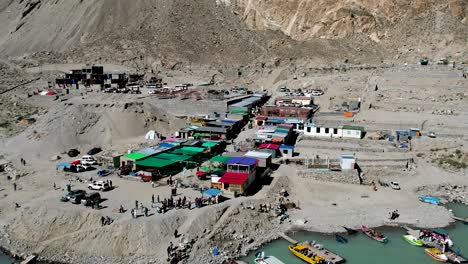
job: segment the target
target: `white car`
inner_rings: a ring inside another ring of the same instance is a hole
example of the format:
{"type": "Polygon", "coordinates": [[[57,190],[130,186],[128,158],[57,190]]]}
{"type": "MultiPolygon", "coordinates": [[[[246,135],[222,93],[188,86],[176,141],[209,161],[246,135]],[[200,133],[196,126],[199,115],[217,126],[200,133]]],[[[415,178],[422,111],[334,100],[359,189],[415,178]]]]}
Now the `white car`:
{"type": "Polygon", "coordinates": [[[102,181],[93,181],[92,183],[88,185],[88,189],[90,190],[94,190],[105,191],[111,189],[110,185],[106,182],[102,181]]]}
{"type": "Polygon", "coordinates": [[[321,90],[314,90],[309,93],[313,96],[320,96],[324,94],[325,93],[321,90]]]}
{"type": "Polygon", "coordinates": [[[88,155],[83,156],[80,160],[80,163],[83,165],[93,165],[97,164],[97,161],[93,158],[95,157],[88,155]]]}
{"type": "Polygon", "coordinates": [[[391,188],[395,190],[399,190],[401,189],[399,183],[397,182],[391,181],[390,184],[391,188]]]}
{"type": "Polygon", "coordinates": [[[148,92],[148,94],[156,94],[156,89],[149,89],[148,92]]]}

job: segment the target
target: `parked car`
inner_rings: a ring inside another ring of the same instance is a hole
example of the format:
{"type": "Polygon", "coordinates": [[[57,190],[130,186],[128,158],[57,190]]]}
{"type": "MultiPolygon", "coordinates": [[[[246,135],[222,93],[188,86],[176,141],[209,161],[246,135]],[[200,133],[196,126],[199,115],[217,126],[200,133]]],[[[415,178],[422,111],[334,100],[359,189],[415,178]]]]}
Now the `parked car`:
{"type": "Polygon", "coordinates": [[[79,172],[90,171],[96,169],[92,166],[87,164],[79,164],[75,166],[75,172],[79,172]]]}
{"type": "Polygon", "coordinates": [[[61,201],[67,202],[68,201],[75,200],[75,197],[78,196],[83,196],[87,192],[83,190],[72,190],[64,195],[61,199],[61,201]]]}
{"type": "Polygon", "coordinates": [[[97,161],[90,155],[86,155],[81,158],[81,164],[84,165],[93,165],[97,164],[97,161]]]}
{"type": "Polygon", "coordinates": [[[395,190],[399,190],[401,189],[399,183],[397,182],[391,181],[390,183],[390,187],[395,190]]]}
{"type": "Polygon", "coordinates": [[[148,94],[156,94],[156,89],[149,89],[148,92],[148,94]]]}
{"type": "Polygon", "coordinates": [[[102,151],[102,149],[98,147],[94,147],[96,148],[93,148],[87,152],[87,155],[94,155],[102,151]]]}
{"type": "Polygon", "coordinates": [[[108,175],[112,173],[111,172],[110,170],[103,169],[105,170],[101,170],[97,171],[97,175],[100,177],[103,177],[108,175]]]}
{"type": "Polygon", "coordinates": [[[103,191],[110,190],[110,186],[107,182],[101,181],[94,181],[88,185],[88,189],[92,190],[96,190],[103,191]]]}
{"type": "Polygon", "coordinates": [[[429,132],[428,133],[428,137],[432,138],[436,138],[436,136],[435,132],[431,131],[429,132]]]}
{"type": "Polygon", "coordinates": [[[74,157],[78,156],[80,152],[76,149],[70,149],[67,154],[68,154],[69,157],[74,157]]]}
{"type": "Polygon", "coordinates": [[[81,200],[81,204],[85,205],[86,206],[91,206],[101,201],[101,198],[100,193],[96,192],[92,192],[87,194],[81,200]]]}
{"type": "Polygon", "coordinates": [[[321,90],[312,90],[311,93],[312,96],[320,96],[324,94],[325,93],[321,90]]]}

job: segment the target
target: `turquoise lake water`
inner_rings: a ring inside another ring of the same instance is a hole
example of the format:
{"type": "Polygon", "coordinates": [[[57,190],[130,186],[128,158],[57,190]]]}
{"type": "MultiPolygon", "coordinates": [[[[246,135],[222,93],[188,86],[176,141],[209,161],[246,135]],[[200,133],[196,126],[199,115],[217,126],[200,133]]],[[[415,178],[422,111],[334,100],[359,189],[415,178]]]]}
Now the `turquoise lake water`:
{"type": "MultiPolygon", "coordinates": [[[[438,263],[425,254],[423,247],[416,247],[409,244],[401,238],[405,233],[402,228],[378,228],[377,230],[385,234],[389,238],[389,243],[383,244],[370,239],[360,232],[354,236],[342,235],[348,238],[348,244],[341,244],[335,241],[335,235],[305,232],[299,232],[289,235],[299,241],[310,241],[314,240],[330,250],[338,254],[346,259],[346,263],[353,264],[372,264],[376,263],[381,264],[405,264],[409,263],[413,264],[425,264],[438,263]]],[[[281,239],[270,243],[256,252],[263,251],[268,255],[273,255],[287,264],[302,264],[306,263],[291,254],[287,248],[289,244],[287,241],[281,239]]],[[[468,226],[458,222],[448,228],[446,228],[455,244],[454,248],[459,248],[462,255],[468,258],[468,226]]],[[[468,206],[457,204],[450,204],[446,206],[454,211],[455,216],[468,217],[468,206]]],[[[0,264],[7,264],[16,263],[9,258],[0,254],[0,264]]],[[[250,264],[253,263],[255,252],[251,252],[244,260],[250,264]]]]}
{"type": "MultiPolygon", "coordinates": [[[[389,243],[385,244],[372,240],[360,232],[355,235],[342,235],[348,239],[348,244],[343,244],[336,242],[335,235],[306,232],[298,232],[294,234],[288,234],[293,238],[301,242],[306,240],[310,241],[314,240],[328,249],[346,259],[346,263],[353,264],[386,264],[405,263],[423,264],[438,263],[424,253],[424,247],[419,247],[413,246],[404,241],[402,236],[407,233],[401,228],[387,228],[383,227],[376,229],[388,237],[389,243]]],[[[273,255],[287,264],[303,264],[306,263],[291,254],[287,247],[289,243],[283,239],[279,239],[268,244],[254,252],[252,252],[246,257],[242,259],[250,264],[253,263],[256,252],[264,251],[266,255],[273,255]]],[[[461,255],[468,259],[468,225],[458,222],[446,229],[454,243],[453,249],[459,248],[461,255]]],[[[468,217],[468,207],[460,204],[450,204],[446,206],[454,211],[455,216],[468,217]]]]}

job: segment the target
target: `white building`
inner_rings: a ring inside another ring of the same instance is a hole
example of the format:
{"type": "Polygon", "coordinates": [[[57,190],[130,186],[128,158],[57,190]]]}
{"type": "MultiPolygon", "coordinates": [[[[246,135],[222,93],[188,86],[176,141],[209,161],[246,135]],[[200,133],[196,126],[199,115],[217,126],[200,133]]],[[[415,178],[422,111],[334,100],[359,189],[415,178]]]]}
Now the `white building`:
{"type": "Polygon", "coordinates": [[[340,138],[343,136],[343,132],[341,128],[334,127],[318,126],[312,123],[310,123],[305,125],[303,130],[304,134],[304,136],[317,137],[336,138],[340,138]]]}
{"type": "Polygon", "coordinates": [[[342,170],[350,170],[354,169],[356,161],[354,155],[342,155],[340,159],[340,166],[342,170]]]}
{"type": "Polygon", "coordinates": [[[303,130],[304,136],[314,137],[333,138],[355,138],[362,139],[364,132],[364,128],[357,126],[350,126],[346,125],[342,127],[322,126],[317,125],[310,123],[305,125],[303,130]]]}

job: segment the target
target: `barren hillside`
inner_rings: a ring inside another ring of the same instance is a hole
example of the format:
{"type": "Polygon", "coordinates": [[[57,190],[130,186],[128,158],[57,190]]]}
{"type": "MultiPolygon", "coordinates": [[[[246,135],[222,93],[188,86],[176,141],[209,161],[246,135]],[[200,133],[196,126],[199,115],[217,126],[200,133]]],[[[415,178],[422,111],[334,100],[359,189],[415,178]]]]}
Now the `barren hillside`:
{"type": "Polygon", "coordinates": [[[403,49],[419,49],[423,52],[445,55],[457,54],[462,58],[468,32],[467,10],[468,0],[423,0],[413,1],[399,0],[395,1],[375,0],[338,1],[322,0],[255,1],[249,0],[203,0],[194,1],[174,0],[89,0],[85,1],[67,0],[22,0],[18,1],[1,1],[0,6],[0,51],[2,55],[20,55],[46,51],[67,52],[62,59],[77,60],[117,60],[121,62],[144,60],[145,65],[177,60],[206,63],[241,63],[250,62],[258,58],[287,57],[327,57],[330,62],[335,58],[346,56],[348,52],[367,56],[371,54],[391,58],[403,49]]]}

